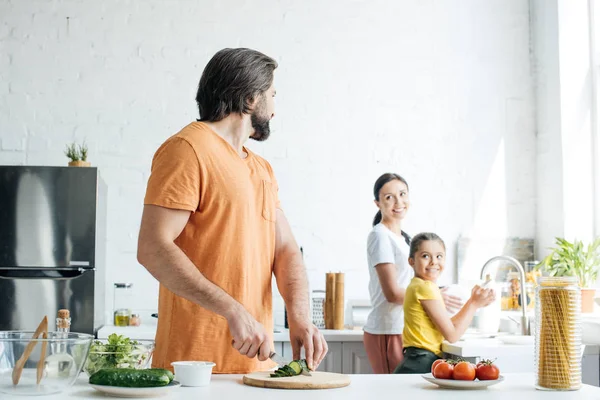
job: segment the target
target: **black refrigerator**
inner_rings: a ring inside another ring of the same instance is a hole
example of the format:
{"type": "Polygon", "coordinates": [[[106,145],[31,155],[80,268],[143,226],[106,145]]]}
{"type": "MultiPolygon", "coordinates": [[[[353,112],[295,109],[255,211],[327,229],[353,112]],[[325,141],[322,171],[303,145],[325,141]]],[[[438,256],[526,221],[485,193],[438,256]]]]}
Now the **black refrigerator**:
{"type": "Polygon", "coordinates": [[[70,309],[72,322],[71,331],[94,334],[101,325],[104,315],[104,261],[106,240],[106,186],[99,176],[97,167],[82,167],[0,166],[0,330],[34,330],[45,315],[49,317],[49,330],[54,330],[56,314],[59,309],[70,309]]]}

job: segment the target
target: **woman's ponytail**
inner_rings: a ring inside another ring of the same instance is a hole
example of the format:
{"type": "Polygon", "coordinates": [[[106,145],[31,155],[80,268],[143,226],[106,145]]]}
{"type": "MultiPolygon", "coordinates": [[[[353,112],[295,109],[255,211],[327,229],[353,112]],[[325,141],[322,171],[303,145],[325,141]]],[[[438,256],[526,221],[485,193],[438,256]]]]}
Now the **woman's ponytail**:
{"type": "Polygon", "coordinates": [[[374,226],[380,223],[382,219],[382,214],[380,210],[376,213],[376,214],[373,220],[373,221],[372,225],[374,226]]]}

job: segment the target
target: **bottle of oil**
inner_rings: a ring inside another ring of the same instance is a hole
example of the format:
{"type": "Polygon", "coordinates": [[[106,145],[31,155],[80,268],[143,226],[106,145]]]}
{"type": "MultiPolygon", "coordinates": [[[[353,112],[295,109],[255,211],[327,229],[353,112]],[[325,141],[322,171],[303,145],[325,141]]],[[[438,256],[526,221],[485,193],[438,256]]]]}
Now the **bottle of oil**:
{"type": "Polygon", "coordinates": [[[132,292],[133,283],[114,283],[114,326],[129,326],[132,312],[131,308],[132,292]]]}

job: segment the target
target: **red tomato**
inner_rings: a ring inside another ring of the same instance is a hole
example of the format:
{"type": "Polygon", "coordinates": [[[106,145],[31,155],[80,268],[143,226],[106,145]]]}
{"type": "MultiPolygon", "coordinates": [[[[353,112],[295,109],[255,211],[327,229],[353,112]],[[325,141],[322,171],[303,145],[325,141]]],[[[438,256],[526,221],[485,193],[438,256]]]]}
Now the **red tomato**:
{"type": "Polygon", "coordinates": [[[477,364],[476,375],[477,379],[482,380],[494,380],[498,379],[499,375],[499,368],[489,360],[485,360],[477,364]]]}
{"type": "Polygon", "coordinates": [[[440,363],[445,362],[447,361],[444,359],[439,359],[433,362],[435,363],[432,364],[431,371],[432,375],[434,372],[435,367],[440,363]]]}
{"type": "Polygon", "coordinates": [[[438,379],[451,379],[453,378],[453,374],[454,366],[444,361],[445,362],[438,363],[435,368],[433,374],[434,377],[438,379]]]}
{"type": "Polygon", "coordinates": [[[475,379],[476,375],[476,369],[474,365],[470,363],[465,361],[461,361],[454,366],[453,379],[458,380],[464,380],[471,381],[475,379]]]}

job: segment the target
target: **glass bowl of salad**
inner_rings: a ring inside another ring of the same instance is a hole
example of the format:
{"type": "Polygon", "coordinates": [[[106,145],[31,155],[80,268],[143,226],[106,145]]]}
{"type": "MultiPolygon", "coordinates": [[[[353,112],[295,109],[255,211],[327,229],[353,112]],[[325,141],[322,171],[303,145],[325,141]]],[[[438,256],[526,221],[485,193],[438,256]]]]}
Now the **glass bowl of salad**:
{"type": "Polygon", "coordinates": [[[122,335],[110,334],[107,340],[94,340],[91,345],[88,357],[85,364],[84,369],[89,376],[102,369],[111,368],[128,368],[143,369],[147,368],[151,359],[154,349],[154,340],[132,340],[122,335]]]}

